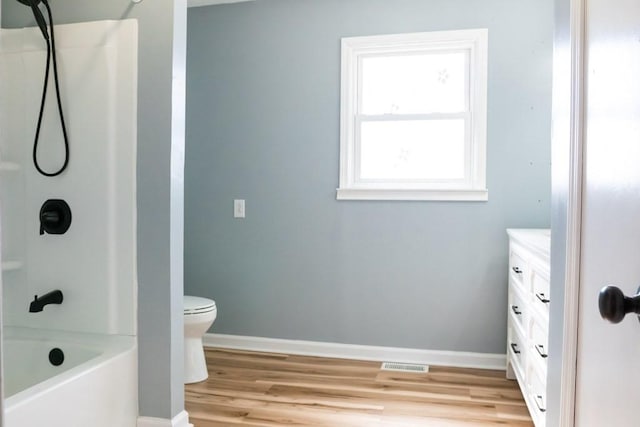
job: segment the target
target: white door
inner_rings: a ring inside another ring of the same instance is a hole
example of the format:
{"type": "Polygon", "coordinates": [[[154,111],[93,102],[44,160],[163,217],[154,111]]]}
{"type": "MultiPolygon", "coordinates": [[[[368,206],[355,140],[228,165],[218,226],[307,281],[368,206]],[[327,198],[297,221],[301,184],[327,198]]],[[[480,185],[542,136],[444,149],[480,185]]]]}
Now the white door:
{"type": "Polygon", "coordinates": [[[576,393],[576,427],[640,427],[640,324],[636,315],[630,314],[619,324],[612,324],[602,319],[598,307],[599,290],[606,285],[616,285],[628,296],[634,296],[640,283],[640,0],[587,0],[587,7],[586,124],[586,142],[584,169],[583,214],[578,362],[576,393]]]}

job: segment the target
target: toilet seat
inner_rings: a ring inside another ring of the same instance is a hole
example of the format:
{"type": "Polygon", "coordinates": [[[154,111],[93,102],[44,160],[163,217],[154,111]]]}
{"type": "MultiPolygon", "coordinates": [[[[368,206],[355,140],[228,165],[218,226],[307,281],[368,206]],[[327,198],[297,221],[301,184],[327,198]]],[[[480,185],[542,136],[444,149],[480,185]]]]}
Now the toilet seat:
{"type": "Polygon", "coordinates": [[[206,298],[191,296],[184,296],[184,316],[193,315],[212,312],[212,311],[216,310],[216,306],[215,301],[206,298]]]}

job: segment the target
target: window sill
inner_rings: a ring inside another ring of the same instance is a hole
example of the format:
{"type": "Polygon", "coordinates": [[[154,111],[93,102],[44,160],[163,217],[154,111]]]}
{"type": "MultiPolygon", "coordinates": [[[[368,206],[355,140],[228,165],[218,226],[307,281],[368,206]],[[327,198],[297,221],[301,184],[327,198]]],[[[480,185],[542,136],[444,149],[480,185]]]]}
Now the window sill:
{"type": "Polygon", "coordinates": [[[379,200],[402,201],[474,201],[481,202],[488,201],[488,189],[483,189],[459,190],[458,189],[448,190],[438,190],[432,189],[428,190],[406,189],[367,189],[345,188],[339,188],[337,191],[337,200],[379,200]]]}

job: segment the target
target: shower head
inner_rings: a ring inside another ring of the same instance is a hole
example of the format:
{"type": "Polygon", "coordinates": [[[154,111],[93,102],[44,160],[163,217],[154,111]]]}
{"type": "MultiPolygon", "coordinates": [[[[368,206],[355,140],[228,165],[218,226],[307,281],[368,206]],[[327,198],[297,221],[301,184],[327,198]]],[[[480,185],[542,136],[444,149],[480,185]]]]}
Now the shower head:
{"type": "MultiPolygon", "coordinates": [[[[31,7],[33,13],[36,21],[42,33],[45,40],[49,41],[49,35],[46,22],[43,15],[38,6],[41,0],[16,0],[19,2],[27,6],[31,7]]],[[[46,0],[42,0],[43,3],[46,3],[46,0]]]]}

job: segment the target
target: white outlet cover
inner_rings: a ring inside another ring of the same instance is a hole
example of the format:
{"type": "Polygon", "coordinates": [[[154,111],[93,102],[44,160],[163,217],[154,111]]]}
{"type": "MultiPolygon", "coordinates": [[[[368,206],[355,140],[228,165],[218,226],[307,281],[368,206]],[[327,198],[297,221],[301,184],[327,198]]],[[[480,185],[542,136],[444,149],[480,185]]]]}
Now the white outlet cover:
{"type": "Polygon", "coordinates": [[[238,199],[234,200],[234,218],[244,218],[246,217],[245,206],[245,200],[241,199],[238,199]]]}

